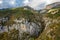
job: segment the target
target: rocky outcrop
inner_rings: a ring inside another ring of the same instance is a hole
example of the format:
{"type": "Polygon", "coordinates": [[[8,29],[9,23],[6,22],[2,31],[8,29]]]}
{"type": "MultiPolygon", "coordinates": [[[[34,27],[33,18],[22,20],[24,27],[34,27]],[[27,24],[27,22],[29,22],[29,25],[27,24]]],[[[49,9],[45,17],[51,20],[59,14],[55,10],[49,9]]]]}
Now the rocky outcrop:
{"type": "Polygon", "coordinates": [[[47,9],[57,8],[60,7],[60,2],[57,2],[50,4],[46,6],[46,10],[47,9]]]}
{"type": "Polygon", "coordinates": [[[38,37],[39,35],[42,31],[44,26],[43,27],[41,22],[36,22],[38,23],[34,22],[29,22],[29,19],[21,18],[19,20],[17,19],[14,20],[15,23],[11,25],[7,26],[8,25],[4,26],[0,26],[0,33],[6,32],[10,32],[11,30],[15,29],[19,31],[19,39],[22,40],[23,38],[27,38],[28,35],[28,38],[32,36],[33,37],[38,37]],[[23,35],[24,34],[26,35],[23,35]]]}

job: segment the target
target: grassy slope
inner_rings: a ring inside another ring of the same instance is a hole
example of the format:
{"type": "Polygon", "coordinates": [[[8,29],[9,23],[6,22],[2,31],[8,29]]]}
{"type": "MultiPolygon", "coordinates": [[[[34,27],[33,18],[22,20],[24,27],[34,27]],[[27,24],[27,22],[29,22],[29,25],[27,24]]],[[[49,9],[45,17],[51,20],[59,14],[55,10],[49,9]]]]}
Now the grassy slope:
{"type": "MultiPolygon", "coordinates": [[[[0,10],[0,17],[4,17],[8,16],[9,17],[9,21],[6,23],[5,24],[5,25],[9,25],[14,23],[13,20],[15,19],[19,19],[20,17],[23,18],[29,19],[29,21],[32,21],[36,23],[39,22],[41,22],[42,19],[40,14],[36,13],[34,12],[36,11],[31,10],[33,11],[27,10],[22,9],[24,8],[16,8],[14,9],[10,9],[0,10]],[[41,19],[40,20],[40,18],[41,18],[41,19]]],[[[1,37],[0,35],[0,40],[17,40],[18,38],[13,37],[10,35],[15,35],[16,33],[16,37],[18,32],[14,32],[18,30],[12,30],[13,33],[7,34],[9,33],[5,32],[1,34],[0,33],[1,37]],[[4,38],[1,38],[2,37],[4,38]]],[[[30,38],[30,40],[34,40],[34,38],[30,38]]]]}
{"type": "MultiPolygon", "coordinates": [[[[51,23],[49,23],[51,24],[47,26],[47,27],[43,32],[36,40],[60,40],[60,8],[53,8],[58,10],[59,11],[55,14],[47,13],[43,15],[44,17],[45,19],[45,17],[48,18],[50,18],[46,20],[52,19],[51,23]],[[55,20],[57,20],[57,22],[52,22],[55,20]]],[[[50,10],[52,10],[51,8],[50,10]]]]}
{"type": "Polygon", "coordinates": [[[31,18],[35,18],[33,17],[34,15],[33,16],[34,13],[29,10],[25,10],[22,8],[16,8],[14,9],[10,9],[0,10],[0,17],[4,17],[8,16],[9,18],[9,19],[8,23],[5,24],[9,25],[7,24],[12,24],[14,19],[17,19],[21,17],[29,19],[28,18],[33,19],[31,18]]]}
{"type": "MultiPolygon", "coordinates": [[[[57,14],[54,14],[54,15],[50,13],[44,14],[44,17],[47,17],[48,18],[48,17],[53,20],[52,21],[55,20],[55,19],[58,20],[58,23],[55,22],[55,23],[51,23],[48,27],[48,28],[46,28],[47,29],[42,32],[42,34],[36,39],[35,40],[60,40],[60,22],[59,21],[60,20],[60,8],[55,8],[59,10],[59,12],[57,12],[57,14]],[[52,29],[52,31],[48,32],[50,30],[52,29]],[[47,32],[48,32],[48,33],[47,32]]],[[[17,8],[17,9],[8,9],[3,11],[4,10],[0,11],[1,14],[0,14],[0,17],[4,17],[7,16],[7,15],[10,16],[10,21],[9,21],[9,24],[12,24],[10,22],[12,22],[15,19],[20,17],[23,17],[28,19],[29,17],[30,21],[35,21],[35,19],[37,19],[38,22],[38,19],[34,17],[37,17],[39,14],[30,11],[30,10],[23,10],[23,8],[17,8]]],[[[2,35],[3,37],[4,38],[7,39],[7,38],[6,38],[8,36],[6,35],[7,33],[3,35],[1,34],[0,35],[2,35]],[[4,35],[6,35],[6,37],[4,35]]],[[[5,40],[1,38],[1,36],[0,37],[1,40],[5,40]]],[[[31,40],[34,40],[34,38],[31,38],[31,40]]],[[[49,9],[52,10],[52,9],[49,9]]],[[[13,40],[13,39],[10,39],[13,40]]],[[[11,37],[11,36],[10,36],[11,37]]],[[[9,38],[8,38],[9,39],[9,38]]],[[[17,39],[16,40],[17,40],[17,39]]]]}

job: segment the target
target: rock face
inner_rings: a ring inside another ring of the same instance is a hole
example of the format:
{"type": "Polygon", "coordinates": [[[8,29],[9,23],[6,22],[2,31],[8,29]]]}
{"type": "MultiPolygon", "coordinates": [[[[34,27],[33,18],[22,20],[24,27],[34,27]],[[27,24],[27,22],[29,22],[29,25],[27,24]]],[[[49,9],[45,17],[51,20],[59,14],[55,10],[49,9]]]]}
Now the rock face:
{"type": "Polygon", "coordinates": [[[42,26],[40,21],[39,23],[33,22],[29,22],[29,20],[22,18],[18,19],[20,20],[16,19],[14,21],[15,23],[9,26],[3,26],[2,25],[3,29],[0,29],[2,34],[4,32],[9,32],[14,29],[18,30],[19,32],[19,39],[22,40],[22,39],[25,40],[22,38],[26,38],[24,39],[29,40],[27,38],[28,36],[28,38],[32,36],[33,37],[38,37],[42,30],[43,30],[43,26],[42,26]]]}
{"type": "MultiPolygon", "coordinates": [[[[40,25],[39,27],[36,23],[32,22],[28,22],[28,20],[23,20],[22,22],[18,22],[22,24],[19,24],[20,26],[18,30],[19,30],[19,34],[21,38],[23,33],[29,34],[26,36],[30,35],[31,36],[38,36],[40,31],[41,31],[41,26],[42,28],[41,23],[39,23],[40,25]]],[[[23,36],[24,36],[24,35],[23,34],[23,36]]]]}
{"type": "Polygon", "coordinates": [[[55,8],[48,10],[47,13],[43,14],[43,19],[45,24],[45,28],[41,35],[36,39],[39,40],[60,40],[60,8],[55,8]]]}
{"type": "MultiPolygon", "coordinates": [[[[28,20],[26,20],[23,18],[20,20],[15,20],[16,24],[14,25],[17,25],[18,28],[16,29],[19,30],[20,35],[24,33],[29,34],[31,36],[38,36],[40,31],[41,31],[41,27],[42,27],[41,23],[39,23],[40,25],[37,24],[33,22],[28,22],[28,20]]],[[[12,25],[12,27],[13,27],[13,26],[12,25]]]]}
{"type": "Polygon", "coordinates": [[[27,8],[27,10],[23,9],[27,7],[17,8],[16,9],[6,9],[6,10],[4,10],[4,12],[3,12],[3,10],[0,12],[1,14],[0,14],[1,16],[0,16],[2,20],[1,20],[1,22],[0,22],[0,34],[1,36],[0,37],[2,37],[2,38],[0,38],[2,40],[4,39],[4,40],[30,40],[30,38],[37,38],[41,34],[45,26],[44,26],[44,21],[43,22],[42,15],[37,13],[37,12],[34,11],[34,10],[30,9],[30,7],[27,8]],[[7,15],[8,19],[7,18],[5,18],[7,15]],[[3,22],[3,20],[7,20],[3,22]],[[4,13],[5,15],[3,15],[4,13]],[[6,14],[5,13],[6,13],[6,14]],[[2,18],[3,18],[3,19],[2,18]],[[8,37],[8,38],[7,38],[8,37]]]}
{"type": "Polygon", "coordinates": [[[60,7],[60,2],[56,2],[54,3],[53,3],[49,5],[46,6],[46,10],[47,9],[57,8],[60,7]]]}

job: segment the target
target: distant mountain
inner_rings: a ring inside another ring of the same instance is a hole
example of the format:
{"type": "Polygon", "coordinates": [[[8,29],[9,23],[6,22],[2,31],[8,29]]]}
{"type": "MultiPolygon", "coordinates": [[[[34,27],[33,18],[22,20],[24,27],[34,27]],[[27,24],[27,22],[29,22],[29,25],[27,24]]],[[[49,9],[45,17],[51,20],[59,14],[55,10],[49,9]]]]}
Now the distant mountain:
{"type": "Polygon", "coordinates": [[[23,6],[23,8],[31,10],[35,10],[29,6],[23,6]]]}
{"type": "Polygon", "coordinates": [[[60,2],[56,2],[48,5],[43,9],[37,10],[38,13],[45,13],[49,10],[55,8],[60,8],[60,2]]]}
{"type": "Polygon", "coordinates": [[[56,8],[60,7],[60,2],[56,2],[51,4],[50,4],[46,6],[46,9],[56,8]]]}

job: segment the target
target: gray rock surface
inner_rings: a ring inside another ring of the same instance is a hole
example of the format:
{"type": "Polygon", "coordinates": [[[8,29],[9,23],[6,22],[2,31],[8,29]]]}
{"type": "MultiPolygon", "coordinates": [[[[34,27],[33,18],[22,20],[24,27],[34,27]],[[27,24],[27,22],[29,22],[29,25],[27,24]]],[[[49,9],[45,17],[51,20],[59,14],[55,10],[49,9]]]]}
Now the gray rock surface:
{"type": "Polygon", "coordinates": [[[0,28],[1,31],[0,32],[3,31],[4,32],[8,32],[14,29],[18,30],[19,32],[19,39],[22,40],[23,38],[27,38],[25,39],[28,40],[26,39],[32,36],[33,37],[37,37],[41,32],[43,28],[43,27],[40,22],[34,23],[36,22],[29,22],[29,20],[22,18],[20,20],[16,19],[14,21],[15,23],[14,24],[9,26],[3,27],[5,29],[2,29],[0,28]]]}

